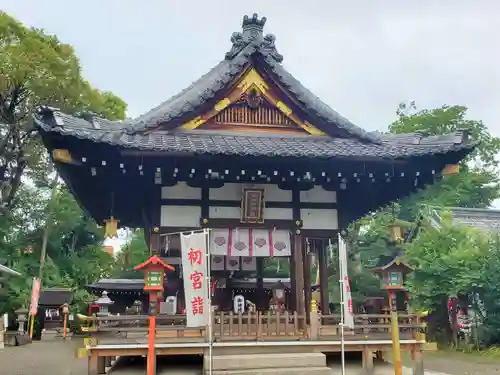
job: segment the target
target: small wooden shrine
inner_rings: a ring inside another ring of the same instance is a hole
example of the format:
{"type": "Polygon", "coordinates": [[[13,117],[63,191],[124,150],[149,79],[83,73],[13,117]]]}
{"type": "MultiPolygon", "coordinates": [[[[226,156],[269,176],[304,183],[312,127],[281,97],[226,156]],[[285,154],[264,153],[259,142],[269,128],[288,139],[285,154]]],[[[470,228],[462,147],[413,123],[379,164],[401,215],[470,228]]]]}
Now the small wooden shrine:
{"type": "Polygon", "coordinates": [[[371,271],[379,276],[381,283],[381,288],[387,292],[387,299],[382,307],[382,310],[391,311],[394,304],[398,311],[408,311],[408,294],[404,284],[407,276],[412,270],[410,266],[405,262],[403,253],[401,251],[392,256],[381,256],[377,266],[371,269],[371,271]]]}
{"type": "MultiPolygon", "coordinates": [[[[264,34],[265,19],[255,15],[243,19],[241,31],[232,34],[229,49],[216,66],[181,92],[136,119],[111,122],[92,113],[67,114],[54,107],[42,106],[34,117],[35,124],[59,172],[84,210],[98,222],[107,224],[107,235],[116,235],[117,226],[144,228],[152,255],[181,258],[178,236],[168,234],[210,228],[209,246],[211,274],[214,282],[226,288],[215,291],[215,298],[222,298],[231,305],[230,285],[236,272],[254,276],[257,293],[263,293],[263,261],[268,256],[289,261],[290,275],[290,292],[281,303],[283,314],[294,314],[294,333],[304,335],[303,324],[310,321],[312,295],[308,243],[317,241],[320,286],[328,285],[327,243],[337,243],[338,235],[353,221],[434,182],[473,150],[475,144],[465,131],[439,136],[429,136],[423,133],[392,135],[366,131],[343,117],[311,92],[282,65],[283,55],[278,52],[275,36],[264,34]]],[[[271,305],[261,298],[259,318],[246,320],[249,334],[262,335],[262,322],[268,322],[267,330],[289,330],[289,323],[281,323],[283,315],[267,315],[271,305]]],[[[329,290],[323,286],[320,290],[320,306],[323,317],[329,314],[329,290]]],[[[226,335],[226,311],[215,311],[218,327],[214,334],[226,335]]],[[[278,299],[284,296],[282,289],[276,289],[278,299]]],[[[316,328],[310,332],[335,332],[316,328]]],[[[338,327],[338,322],[331,318],[332,327],[338,327]]]]}
{"type": "Polygon", "coordinates": [[[67,288],[46,288],[40,292],[40,295],[38,305],[38,313],[36,317],[40,322],[40,328],[45,330],[61,328],[63,325],[63,317],[62,306],[66,304],[71,304],[73,300],[73,294],[71,290],[67,288]]]}

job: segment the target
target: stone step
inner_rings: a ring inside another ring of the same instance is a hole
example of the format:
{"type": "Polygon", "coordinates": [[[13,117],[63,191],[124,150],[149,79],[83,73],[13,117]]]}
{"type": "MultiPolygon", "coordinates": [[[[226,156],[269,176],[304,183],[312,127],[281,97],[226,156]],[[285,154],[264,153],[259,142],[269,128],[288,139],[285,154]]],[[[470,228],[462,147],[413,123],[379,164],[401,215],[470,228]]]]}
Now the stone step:
{"type": "MultiPolygon", "coordinates": [[[[327,367],[299,367],[291,368],[287,367],[285,368],[270,368],[266,369],[224,370],[215,370],[211,373],[214,375],[280,375],[332,375],[332,370],[327,367]]],[[[206,369],[205,374],[206,375],[210,374],[206,369]]]]}
{"type": "MultiPolygon", "coordinates": [[[[326,366],[326,356],[322,353],[317,353],[312,352],[308,353],[285,353],[261,354],[220,355],[213,356],[212,363],[213,370],[228,370],[263,369],[282,368],[286,366],[290,368],[301,367],[322,367],[326,366]]],[[[205,369],[207,369],[209,357],[205,355],[205,369]]]]}

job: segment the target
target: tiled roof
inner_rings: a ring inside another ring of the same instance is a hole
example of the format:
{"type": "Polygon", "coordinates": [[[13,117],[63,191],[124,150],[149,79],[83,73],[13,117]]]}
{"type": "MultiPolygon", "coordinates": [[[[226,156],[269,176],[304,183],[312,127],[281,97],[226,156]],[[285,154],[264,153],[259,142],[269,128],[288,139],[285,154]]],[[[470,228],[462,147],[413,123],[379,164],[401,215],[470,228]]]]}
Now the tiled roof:
{"type": "Polygon", "coordinates": [[[0,265],[0,274],[5,274],[13,276],[21,276],[21,273],[18,272],[5,266],[1,264],[0,265]]]}
{"type": "Polygon", "coordinates": [[[88,289],[113,291],[114,290],[135,291],[139,291],[143,290],[144,286],[144,281],[141,277],[141,279],[101,279],[97,282],[93,284],[87,286],[88,289]]]}
{"type": "MultiPolygon", "coordinates": [[[[112,292],[113,291],[142,291],[144,286],[144,279],[101,279],[97,282],[86,287],[90,290],[104,290],[112,292]]],[[[255,278],[251,279],[242,279],[234,278],[233,283],[235,288],[255,288],[257,281],[255,278]]],[[[280,281],[286,286],[290,287],[290,278],[263,278],[264,288],[270,289],[280,281]]]]}
{"type": "MultiPolygon", "coordinates": [[[[452,223],[490,232],[500,232],[500,210],[496,210],[487,208],[472,208],[450,207],[443,210],[450,212],[452,217],[452,223]]],[[[430,208],[428,217],[433,227],[440,228],[441,214],[437,209],[430,208]]]]}
{"type": "Polygon", "coordinates": [[[427,137],[423,134],[390,135],[373,132],[367,132],[345,119],[314,95],[280,65],[284,57],[276,51],[274,36],[262,33],[266,18],[259,19],[255,13],[252,18],[244,17],[242,32],[234,33],[231,38],[232,48],[219,64],[183,91],[138,118],[124,121],[110,121],[88,114],[77,117],[64,114],[54,109],[44,108],[35,117],[35,122],[44,134],[54,132],[64,135],[125,148],[195,154],[310,157],[315,158],[350,157],[403,158],[413,156],[439,154],[462,150],[471,151],[475,145],[469,141],[466,133],[460,132],[442,136],[427,137]],[[314,119],[313,124],[328,134],[336,134],[340,137],[323,137],[292,135],[225,133],[194,131],[182,133],[169,126],[164,127],[173,131],[157,130],[148,132],[144,130],[156,128],[161,124],[173,124],[185,121],[188,115],[192,117],[202,110],[206,104],[220,98],[239,75],[250,65],[257,65],[281,86],[294,101],[300,103],[305,111],[314,119]]]}
{"type": "Polygon", "coordinates": [[[98,120],[102,129],[95,129],[91,123],[83,119],[59,113],[55,113],[59,126],[53,120],[51,125],[37,117],[34,119],[43,132],[54,132],[64,135],[125,148],[132,148],[140,150],[165,151],[176,153],[225,155],[303,157],[321,158],[344,157],[361,157],[402,158],[422,155],[439,154],[463,150],[472,149],[475,145],[467,140],[467,134],[460,132],[447,135],[426,137],[420,134],[390,135],[380,135],[380,143],[365,143],[353,138],[332,138],[324,136],[292,135],[276,135],[260,133],[237,133],[206,131],[172,132],[154,132],[147,134],[136,133],[130,135],[123,129],[110,130],[111,126],[107,120],[98,120]]]}
{"type": "Polygon", "coordinates": [[[57,307],[61,306],[65,303],[71,303],[73,298],[73,294],[70,289],[62,288],[52,288],[44,290],[40,293],[39,301],[39,305],[44,306],[57,306],[57,307]]]}
{"type": "Polygon", "coordinates": [[[326,126],[338,128],[359,139],[366,141],[377,141],[376,136],[355,125],[340,115],[323,102],[282,67],[281,63],[284,57],[278,53],[275,44],[275,37],[271,35],[264,35],[263,28],[266,21],[265,17],[259,19],[256,13],[252,18],[245,16],[243,20],[242,32],[233,33],[231,39],[232,47],[223,60],[210,71],[181,92],[140,117],[130,122],[130,131],[134,132],[140,130],[157,127],[161,123],[166,123],[175,120],[201,106],[222,92],[252,63],[262,64],[265,71],[275,78],[289,93],[292,97],[302,104],[307,112],[317,116],[318,120],[326,126]]]}

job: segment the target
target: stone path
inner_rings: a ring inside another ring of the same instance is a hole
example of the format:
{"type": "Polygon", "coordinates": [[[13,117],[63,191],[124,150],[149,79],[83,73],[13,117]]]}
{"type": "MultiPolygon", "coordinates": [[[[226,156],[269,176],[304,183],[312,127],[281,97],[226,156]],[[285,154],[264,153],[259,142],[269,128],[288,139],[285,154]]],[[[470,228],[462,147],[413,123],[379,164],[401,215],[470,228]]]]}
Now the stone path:
{"type": "Polygon", "coordinates": [[[0,375],[87,375],[87,359],[76,359],[74,354],[80,340],[64,340],[56,338],[51,340],[35,342],[24,346],[14,347],[7,347],[0,350],[0,375]]]}

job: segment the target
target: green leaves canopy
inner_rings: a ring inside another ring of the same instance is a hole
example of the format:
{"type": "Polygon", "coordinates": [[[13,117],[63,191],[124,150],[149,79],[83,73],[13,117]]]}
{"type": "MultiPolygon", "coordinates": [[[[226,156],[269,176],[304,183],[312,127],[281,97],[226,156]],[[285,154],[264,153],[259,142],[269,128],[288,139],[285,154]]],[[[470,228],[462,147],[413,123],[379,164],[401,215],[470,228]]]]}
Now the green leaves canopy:
{"type": "Polygon", "coordinates": [[[110,119],[121,119],[125,117],[126,105],[124,101],[109,92],[103,92],[94,88],[83,78],[79,61],[72,47],[59,41],[57,37],[38,29],[29,28],[0,10],[0,208],[2,212],[9,208],[21,183],[21,176],[27,171],[31,177],[43,178],[46,167],[45,153],[37,138],[33,137],[30,116],[39,105],[49,105],[70,113],[90,111],[110,119]]]}

